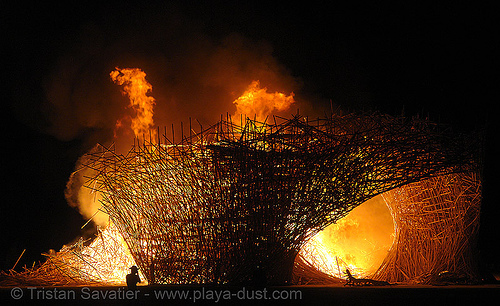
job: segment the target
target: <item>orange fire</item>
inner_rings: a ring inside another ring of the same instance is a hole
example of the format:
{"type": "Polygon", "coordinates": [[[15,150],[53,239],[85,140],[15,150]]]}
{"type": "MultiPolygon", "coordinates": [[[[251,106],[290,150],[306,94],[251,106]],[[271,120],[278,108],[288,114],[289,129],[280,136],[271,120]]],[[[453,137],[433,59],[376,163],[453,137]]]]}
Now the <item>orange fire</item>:
{"type": "MultiPolygon", "coordinates": [[[[124,284],[127,275],[130,271],[130,267],[136,264],[134,259],[123,237],[114,224],[110,221],[106,228],[99,231],[99,235],[93,240],[91,244],[84,248],[79,256],[75,257],[73,264],[81,269],[87,275],[93,279],[107,283],[120,284],[124,284]]],[[[142,284],[147,284],[147,280],[141,272],[139,272],[142,284]]]]}
{"type": "Polygon", "coordinates": [[[116,67],[110,74],[111,79],[118,85],[124,85],[122,93],[128,96],[130,101],[129,107],[135,112],[134,116],[132,116],[118,120],[115,127],[118,129],[124,126],[124,121],[131,121],[130,126],[133,131],[135,136],[138,137],[149,133],[154,124],[153,117],[153,110],[155,103],[155,99],[147,94],[152,91],[152,86],[146,79],[146,73],[138,68],[127,68],[121,69],[116,67]]]}
{"type": "Polygon", "coordinates": [[[260,82],[257,80],[252,82],[241,96],[233,102],[236,106],[237,110],[233,116],[238,119],[241,115],[251,117],[256,116],[257,121],[263,121],[274,112],[287,110],[294,102],[294,93],[292,92],[288,96],[281,92],[268,93],[266,87],[262,88],[260,86],[260,82]]]}
{"type": "MultiPolygon", "coordinates": [[[[79,268],[89,275],[105,282],[118,283],[123,283],[130,266],[136,264],[122,236],[110,220],[108,215],[100,210],[101,205],[100,201],[102,197],[100,193],[91,191],[83,186],[78,191],[79,208],[86,215],[91,215],[91,219],[104,229],[96,240],[82,252],[83,256],[87,256],[93,263],[87,262],[79,268]]],[[[115,131],[115,138],[119,137],[116,130],[130,128],[133,132],[135,137],[142,137],[150,132],[154,124],[153,117],[153,110],[155,103],[155,99],[147,94],[152,91],[152,86],[146,79],[146,73],[138,68],[117,68],[109,73],[111,78],[117,85],[123,85],[122,93],[128,96],[130,101],[128,107],[133,113],[129,116],[124,117],[116,122],[115,131]]],[[[85,172],[77,174],[83,177],[85,172]]]]}
{"type": "Polygon", "coordinates": [[[394,225],[392,217],[388,208],[381,196],[377,196],[352,210],[350,214],[326,228],[313,237],[301,250],[303,256],[319,270],[340,278],[345,278],[345,269],[348,268],[355,277],[369,277],[375,273],[387,255],[394,239],[394,225]]]}
{"type": "MultiPolygon", "coordinates": [[[[348,267],[355,276],[366,276],[372,274],[378,267],[391,247],[394,234],[392,219],[383,199],[379,197],[369,201],[355,209],[345,218],[325,229],[310,240],[300,252],[321,271],[340,277],[344,277],[343,271],[348,267]],[[384,207],[386,212],[380,212],[384,207]]],[[[155,103],[155,99],[147,94],[152,91],[152,86],[146,79],[146,73],[137,68],[117,68],[110,73],[111,78],[117,85],[123,85],[122,93],[130,98],[129,108],[134,112],[133,116],[124,117],[116,122],[116,129],[124,128],[129,124],[136,137],[141,137],[145,134],[149,134],[154,123],[153,118],[153,110],[155,103]]],[[[89,274],[97,273],[105,280],[118,283],[124,280],[130,266],[136,264],[123,238],[111,221],[100,237],[100,241],[94,241],[87,251],[89,257],[99,260],[91,267],[87,267],[89,274]]],[[[243,94],[233,102],[236,106],[235,118],[242,116],[255,117],[259,121],[263,122],[273,113],[286,110],[295,102],[293,91],[289,95],[279,92],[269,93],[266,87],[261,88],[260,82],[256,80],[251,83],[243,94]]]]}

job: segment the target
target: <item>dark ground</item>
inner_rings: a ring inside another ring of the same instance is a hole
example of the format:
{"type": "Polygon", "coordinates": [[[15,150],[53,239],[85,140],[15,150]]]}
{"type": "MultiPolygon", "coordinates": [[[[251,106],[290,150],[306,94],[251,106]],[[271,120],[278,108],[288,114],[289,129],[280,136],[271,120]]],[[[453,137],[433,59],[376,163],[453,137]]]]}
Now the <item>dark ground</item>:
{"type": "Polygon", "coordinates": [[[2,305],[9,304],[23,305],[28,304],[94,305],[134,305],[138,304],[159,305],[227,304],[250,305],[275,305],[279,304],[294,305],[429,305],[493,305],[497,303],[500,295],[500,285],[464,286],[419,286],[397,285],[382,287],[344,287],[340,285],[328,286],[297,286],[261,288],[239,287],[214,287],[198,285],[194,286],[142,286],[137,293],[129,292],[129,299],[125,294],[124,287],[62,287],[0,288],[0,300],[2,305]],[[176,294],[187,294],[187,298],[168,299],[165,294],[176,294]],[[23,296],[16,300],[12,297],[21,292],[23,296]],[[158,296],[163,293],[164,299],[158,296]]]}

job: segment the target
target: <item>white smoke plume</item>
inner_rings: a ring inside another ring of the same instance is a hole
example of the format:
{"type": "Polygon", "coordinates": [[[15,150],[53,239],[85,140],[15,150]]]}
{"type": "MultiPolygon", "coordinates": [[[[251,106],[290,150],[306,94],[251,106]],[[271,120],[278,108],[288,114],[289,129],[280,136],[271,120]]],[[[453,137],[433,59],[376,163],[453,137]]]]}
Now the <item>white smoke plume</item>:
{"type": "Polygon", "coordinates": [[[76,165],[76,169],[71,175],[67,183],[65,191],[65,197],[69,205],[76,208],[85,219],[91,219],[95,224],[103,227],[107,226],[109,220],[109,216],[101,210],[101,197],[100,193],[84,186],[88,184],[87,180],[95,174],[92,169],[84,167],[86,157],[84,154],[78,161],[76,165]]]}

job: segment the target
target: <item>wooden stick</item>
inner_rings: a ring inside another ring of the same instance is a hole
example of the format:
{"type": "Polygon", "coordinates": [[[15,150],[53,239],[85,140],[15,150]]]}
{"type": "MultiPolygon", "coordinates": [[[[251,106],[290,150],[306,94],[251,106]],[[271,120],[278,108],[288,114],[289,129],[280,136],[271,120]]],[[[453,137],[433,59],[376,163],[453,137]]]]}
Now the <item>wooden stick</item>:
{"type": "Polygon", "coordinates": [[[25,252],[27,250],[25,249],[24,248],[22,252],[15,263],[11,269],[12,270],[14,270],[19,261],[25,252]]]}

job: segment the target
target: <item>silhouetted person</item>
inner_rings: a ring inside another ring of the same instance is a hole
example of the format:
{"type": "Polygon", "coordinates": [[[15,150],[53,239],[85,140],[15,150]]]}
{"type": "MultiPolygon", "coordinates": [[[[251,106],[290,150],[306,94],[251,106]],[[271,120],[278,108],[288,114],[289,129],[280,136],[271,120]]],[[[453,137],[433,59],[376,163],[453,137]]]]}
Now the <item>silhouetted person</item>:
{"type": "Polygon", "coordinates": [[[154,263],[153,261],[150,265],[150,272],[149,283],[155,283],[155,268],[154,263]]]}
{"type": "Polygon", "coordinates": [[[257,265],[256,268],[253,273],[252,284],[253,286],[262,287],[266,287],[267,285],[267,281],[266,272],[262,266],[263,265],[257,265]]]}
{"type": "Polygon", "coordinates": [[[137,283],[141,283],[139,282],[141,281],[138,274],[138,268],[135,266],[130,267],[131,273],[126,275],[126,279],[127,287],[129,290],[136,290],[137,288],[137,283]]]}

